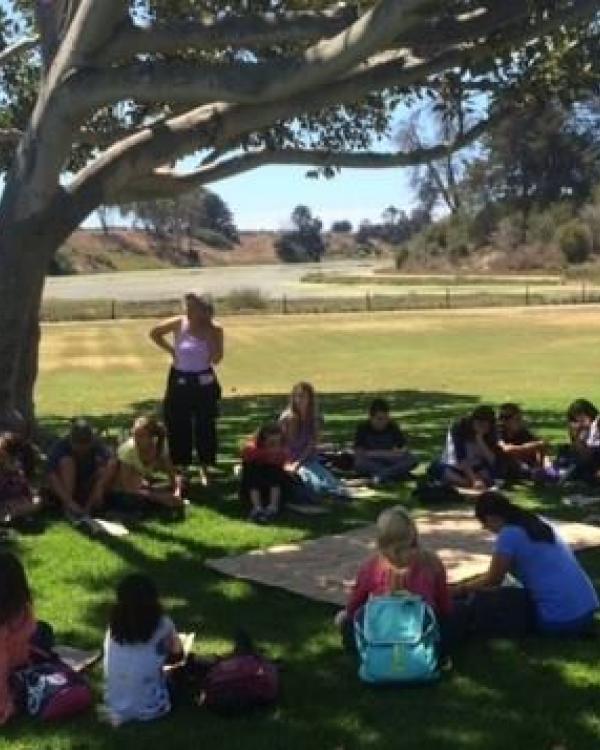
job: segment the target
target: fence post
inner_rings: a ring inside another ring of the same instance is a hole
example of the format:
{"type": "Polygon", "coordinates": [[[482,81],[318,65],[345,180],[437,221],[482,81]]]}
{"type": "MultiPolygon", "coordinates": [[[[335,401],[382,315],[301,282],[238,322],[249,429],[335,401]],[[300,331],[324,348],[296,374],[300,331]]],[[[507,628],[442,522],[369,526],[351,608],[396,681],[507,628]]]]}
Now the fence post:
{"type": "Polygon", "coordinates": [[[111,302],[111,318],[113,321],[116,320],[116,301],[113,299],[111,302]]]}
{"type": "Polygon", "coordinates": [[[450,288],[447,287],[445,293],[445,297],[446,307],[448,310],[451,306],[451,297],[450,288]]]}
{"type": "Polygon", "coordinates": [[[525,292],[525,305],[528,306],[530,305],[530,289],[529,285],[526,285],[525,292]]]}
{"type": "Polygon", "coordinates": [[[285,295],[283,295],[282,300],[282,312],[283,314],[287,314],[288,313],[287,300],[287,296],[285,295]]]}
{"type": "Polygon", "coordinates": [[[585,281],[582,282],[581,295],[581,303],[584,304],[586,303],[586,285],[585,281]]]}
{"type": "Polygon", "coordinates": [[[365,299],[365,308],[367,312],[370,312],[372,309],[371,296],[369,292],[366,292],[365,299]]]}

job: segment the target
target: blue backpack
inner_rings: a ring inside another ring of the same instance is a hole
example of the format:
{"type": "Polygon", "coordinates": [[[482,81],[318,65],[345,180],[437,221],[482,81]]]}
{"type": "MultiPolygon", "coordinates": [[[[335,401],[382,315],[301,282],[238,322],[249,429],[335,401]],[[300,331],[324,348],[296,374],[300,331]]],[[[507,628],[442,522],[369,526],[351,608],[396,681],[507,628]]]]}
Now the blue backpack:
{"type": "Polygon", "coordinates": [[[362,681],[375,684],[396,683],[396,684],[430,682],[439,678],[440,636],[438,624],[434,612],[421,597],[403,593],[395,595],[374,597],[369,600],[355,621],[355,635],[360,661],[359,676],[362,681]]]}

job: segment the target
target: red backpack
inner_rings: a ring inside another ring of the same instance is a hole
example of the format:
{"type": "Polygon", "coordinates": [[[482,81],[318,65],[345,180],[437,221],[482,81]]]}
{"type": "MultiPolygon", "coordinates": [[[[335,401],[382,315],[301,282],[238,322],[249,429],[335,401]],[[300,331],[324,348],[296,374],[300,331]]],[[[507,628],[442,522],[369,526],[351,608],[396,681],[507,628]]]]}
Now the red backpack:
{"type": "Polygon", "coordinates": [[[56,721],[66,719],[88,710],[92,704],[92,692],[86,679],[58,659],[36,663],[29,667],[16,671],[11,677],[11,684],[17,702],[28,715],[47,721],[56,721]]]}
{"type": "Polygon", "coordinates": [[[278,669],[274,664],[256,654],[239,654],[224,659],[216,663],[209,671],[204,680],[199,703],[218,713],[225,715],[236,715],[245,713],[255,708],[273,705],[278,699],[280,688],[278,669]]]}

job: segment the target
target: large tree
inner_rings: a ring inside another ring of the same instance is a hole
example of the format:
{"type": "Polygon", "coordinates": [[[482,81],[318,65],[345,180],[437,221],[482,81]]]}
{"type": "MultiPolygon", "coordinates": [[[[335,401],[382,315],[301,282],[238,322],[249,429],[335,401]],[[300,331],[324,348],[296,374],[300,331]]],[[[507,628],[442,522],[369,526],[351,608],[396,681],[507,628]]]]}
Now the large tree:
{"type": "Polygon", "coordinates": [[[0,205],[0,418],[7,418],[16,408],[31,422],[39,333],[38,316],[46,269],[55,249],[97,207],[173,195],[265,164],[301,164],[330,175],[338,167],[404,166],[431,160],[475,140],[502,111],[507,99],[528,88],[579,85],[597,71],[597,0],[363,0],[356,6],[331,4],[321,0],[121,0],[4,0],[0,14],[0,140],[5,186],[0,205]],[[486,110],[481,121],[458,133],[452,141],[405,153],[382,154],[374,151],[376,137],[386,132],[396,109],[428,91],[443,88],[448,75],[461,77],[464,88],[485,92],[486,110]],[[173,167],[185,156],[196,156],[196,168],[183,175],[173,167]]]}

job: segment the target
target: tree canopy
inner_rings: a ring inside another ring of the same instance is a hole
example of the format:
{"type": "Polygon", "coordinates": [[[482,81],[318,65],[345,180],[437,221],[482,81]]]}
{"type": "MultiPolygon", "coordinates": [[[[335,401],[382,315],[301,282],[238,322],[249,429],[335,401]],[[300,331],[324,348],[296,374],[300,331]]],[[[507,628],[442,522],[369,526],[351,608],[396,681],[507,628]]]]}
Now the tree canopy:
{"type": "Polygon", "coordinates": [[[454,141],[392,154],[370,153],[378,138],[387,132],[397,107],[457,84],[485,99],[489,117],[496,116],[518,98],[553,89],[568,97],[580,86],[597,84],[599,43],[596,0],[508,0],[501,2],[462,0],[382,0],[354,5],[332,5],[322,0],[239,0],[226,4],[201,0],[8,0],[13,12],[0,15],[0,64],[2,168],[8,170],[16,154],[48,148],[46,159],[36,158],[36,178],[42,183],[69,169],[72,176],[69,190],[87,203],[121,203],[127,198],[159,197],[267,163],[311,164],[329,176],[338,166],[380,166],[419,162],[476,138],[487,118],[456,134],[454,141]],[[184,176],[168,168],[180,157],[198,155],[199,168],[184,176]]]}
{"type": "Polygon", "coordinates": [[[578,98],[580,90],[597,88],[600,58],[598,1],[590,0],[363,0],[359,3],[337,4],[323,0],[157,0],[5,0],[0,16],[0,168],[6,179],[0,206],[0,418],[15,406],[30,415],[36,371],[39,309],[46,269],[59,244],[97,207],[170,197],[270,163],[306,165],[313,175],[333,176],[339,167],[375,168],[427,164],[475,141],[518,102],[537,97],[578,98]],[[478,118],[464,122],[441,142],[383,153],[377,139],[389,132],[398,109],[455,89],[477,101],[478,118]]]}

